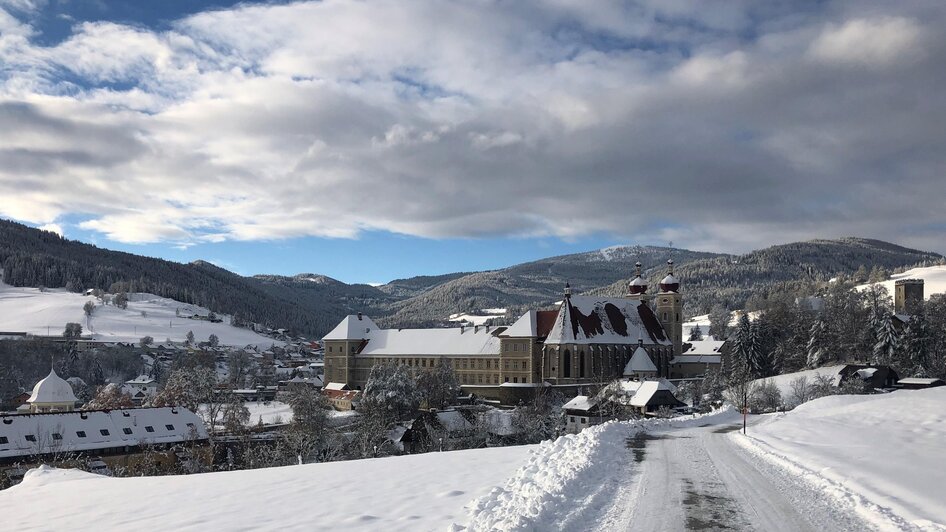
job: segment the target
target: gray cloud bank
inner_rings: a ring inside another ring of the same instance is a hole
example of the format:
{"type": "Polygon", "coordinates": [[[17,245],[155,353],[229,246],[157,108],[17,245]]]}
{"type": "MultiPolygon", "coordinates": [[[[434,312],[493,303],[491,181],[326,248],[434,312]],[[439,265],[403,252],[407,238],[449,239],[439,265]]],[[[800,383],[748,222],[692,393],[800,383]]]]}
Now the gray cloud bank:
{"type": "Polygon", "coordinates": [[[39,46],[28,10],[0,10],[0,215],[39,224],[54,224],[71,214],[87,219],[81,226],[122,242],[188,243],[307,236],[350,237],[375,229],[429,237],[524,235],[571,237],[602,231],[630,239],[736,251],[793,239],[854,234],[884,238],[942,252],[946,211],[946,4],[939,2],[732,2],[401,1],[328,2],[240,7],[203,13],[178,21],[162,32],[107,22],[79,24],[68,39],[52,47],[39,46]]]}

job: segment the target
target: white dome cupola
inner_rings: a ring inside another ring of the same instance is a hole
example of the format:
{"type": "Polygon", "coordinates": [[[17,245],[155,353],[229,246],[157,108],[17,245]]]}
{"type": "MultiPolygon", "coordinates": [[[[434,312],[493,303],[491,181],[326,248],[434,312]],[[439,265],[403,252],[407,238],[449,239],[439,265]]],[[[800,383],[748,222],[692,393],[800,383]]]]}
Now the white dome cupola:
{"type": "Polygon", "coordinates": [[[49,374],[35,385],[31,395],[27,401],[30,405],[30,411],[34,413],[58,411],[73,411],[77,399],[69,383],[57,375],[52,368],[49,374]]]}

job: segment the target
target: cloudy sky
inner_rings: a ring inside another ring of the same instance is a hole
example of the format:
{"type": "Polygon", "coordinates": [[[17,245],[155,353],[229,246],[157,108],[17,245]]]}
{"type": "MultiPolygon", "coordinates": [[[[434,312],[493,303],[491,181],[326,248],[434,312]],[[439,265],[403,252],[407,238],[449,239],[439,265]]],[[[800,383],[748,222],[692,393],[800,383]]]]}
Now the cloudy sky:
{"type": "Polygon", "coordinates": [[[486,268],[617,243],[667,243],[695,249],[738,252],[800,239],[856,234],[946,253],[946,3],[939,0],[778,2],[732,1],[402,0],[265,3],[69,0],[0,0],[0,215],[102,246],[180,260],[207,259],[244,274],[318,272],[349,281],[385,281],[405,275],[486,268]]]}

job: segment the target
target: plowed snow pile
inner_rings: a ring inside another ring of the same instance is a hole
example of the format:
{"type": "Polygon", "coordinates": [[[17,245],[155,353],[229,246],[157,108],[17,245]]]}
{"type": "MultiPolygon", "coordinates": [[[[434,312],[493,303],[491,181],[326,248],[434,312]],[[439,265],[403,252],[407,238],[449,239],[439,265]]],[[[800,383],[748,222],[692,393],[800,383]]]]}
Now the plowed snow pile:
{"type": "Polygon", "coordinates": [[[728,409],[712,414],[667,420],[656,419],[627,422],[610,422],[584,430],[578,434],[565,436],[540,444],[525,466],[521,468],[501,487],[496,487],[488,494],[473,502],[466,527],[455,525],[452,530],[486,531],[491,530],[584,530],[596,517],[613,491],[616,473],[622,469],[616,466],[628,459],[627,439],[640,431],[671,427],[679,428],[716,422],[736,415],[728,409]]]}

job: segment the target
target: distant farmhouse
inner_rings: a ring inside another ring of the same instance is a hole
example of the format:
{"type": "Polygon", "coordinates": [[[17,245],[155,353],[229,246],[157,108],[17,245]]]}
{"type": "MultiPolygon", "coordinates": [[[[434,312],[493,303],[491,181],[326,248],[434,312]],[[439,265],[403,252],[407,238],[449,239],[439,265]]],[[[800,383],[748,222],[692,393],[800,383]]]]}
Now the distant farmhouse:
{"type": "Polygon", "coordinates": [[[682,298],[679,281],[673,276],[673,263],[670,259],[666,277],[661,281],[656,294],[649,294],[638,263],[636,277],[629,283],[627,293],[622,297],[572,295],[566,283],[564,298],[557,311],[527,311],[510,327],[483,326],[421,329],[381,329],[368,317],[360,314],[348,316],[323,338],[325,349],[325,383],[341,383],[354,391],[363,388],[373,365],[386,362],[395,362],[421,369],[435,368],[444,360],[454,369],[465,392],[507,404],[514,404],[534,393],[534,387],[540,383],[576,390],[583,386],[607,382],[621,376],[639,344],[650,359],[658,377],[669,377],[671,359],[682,354],[682,298]]]}

